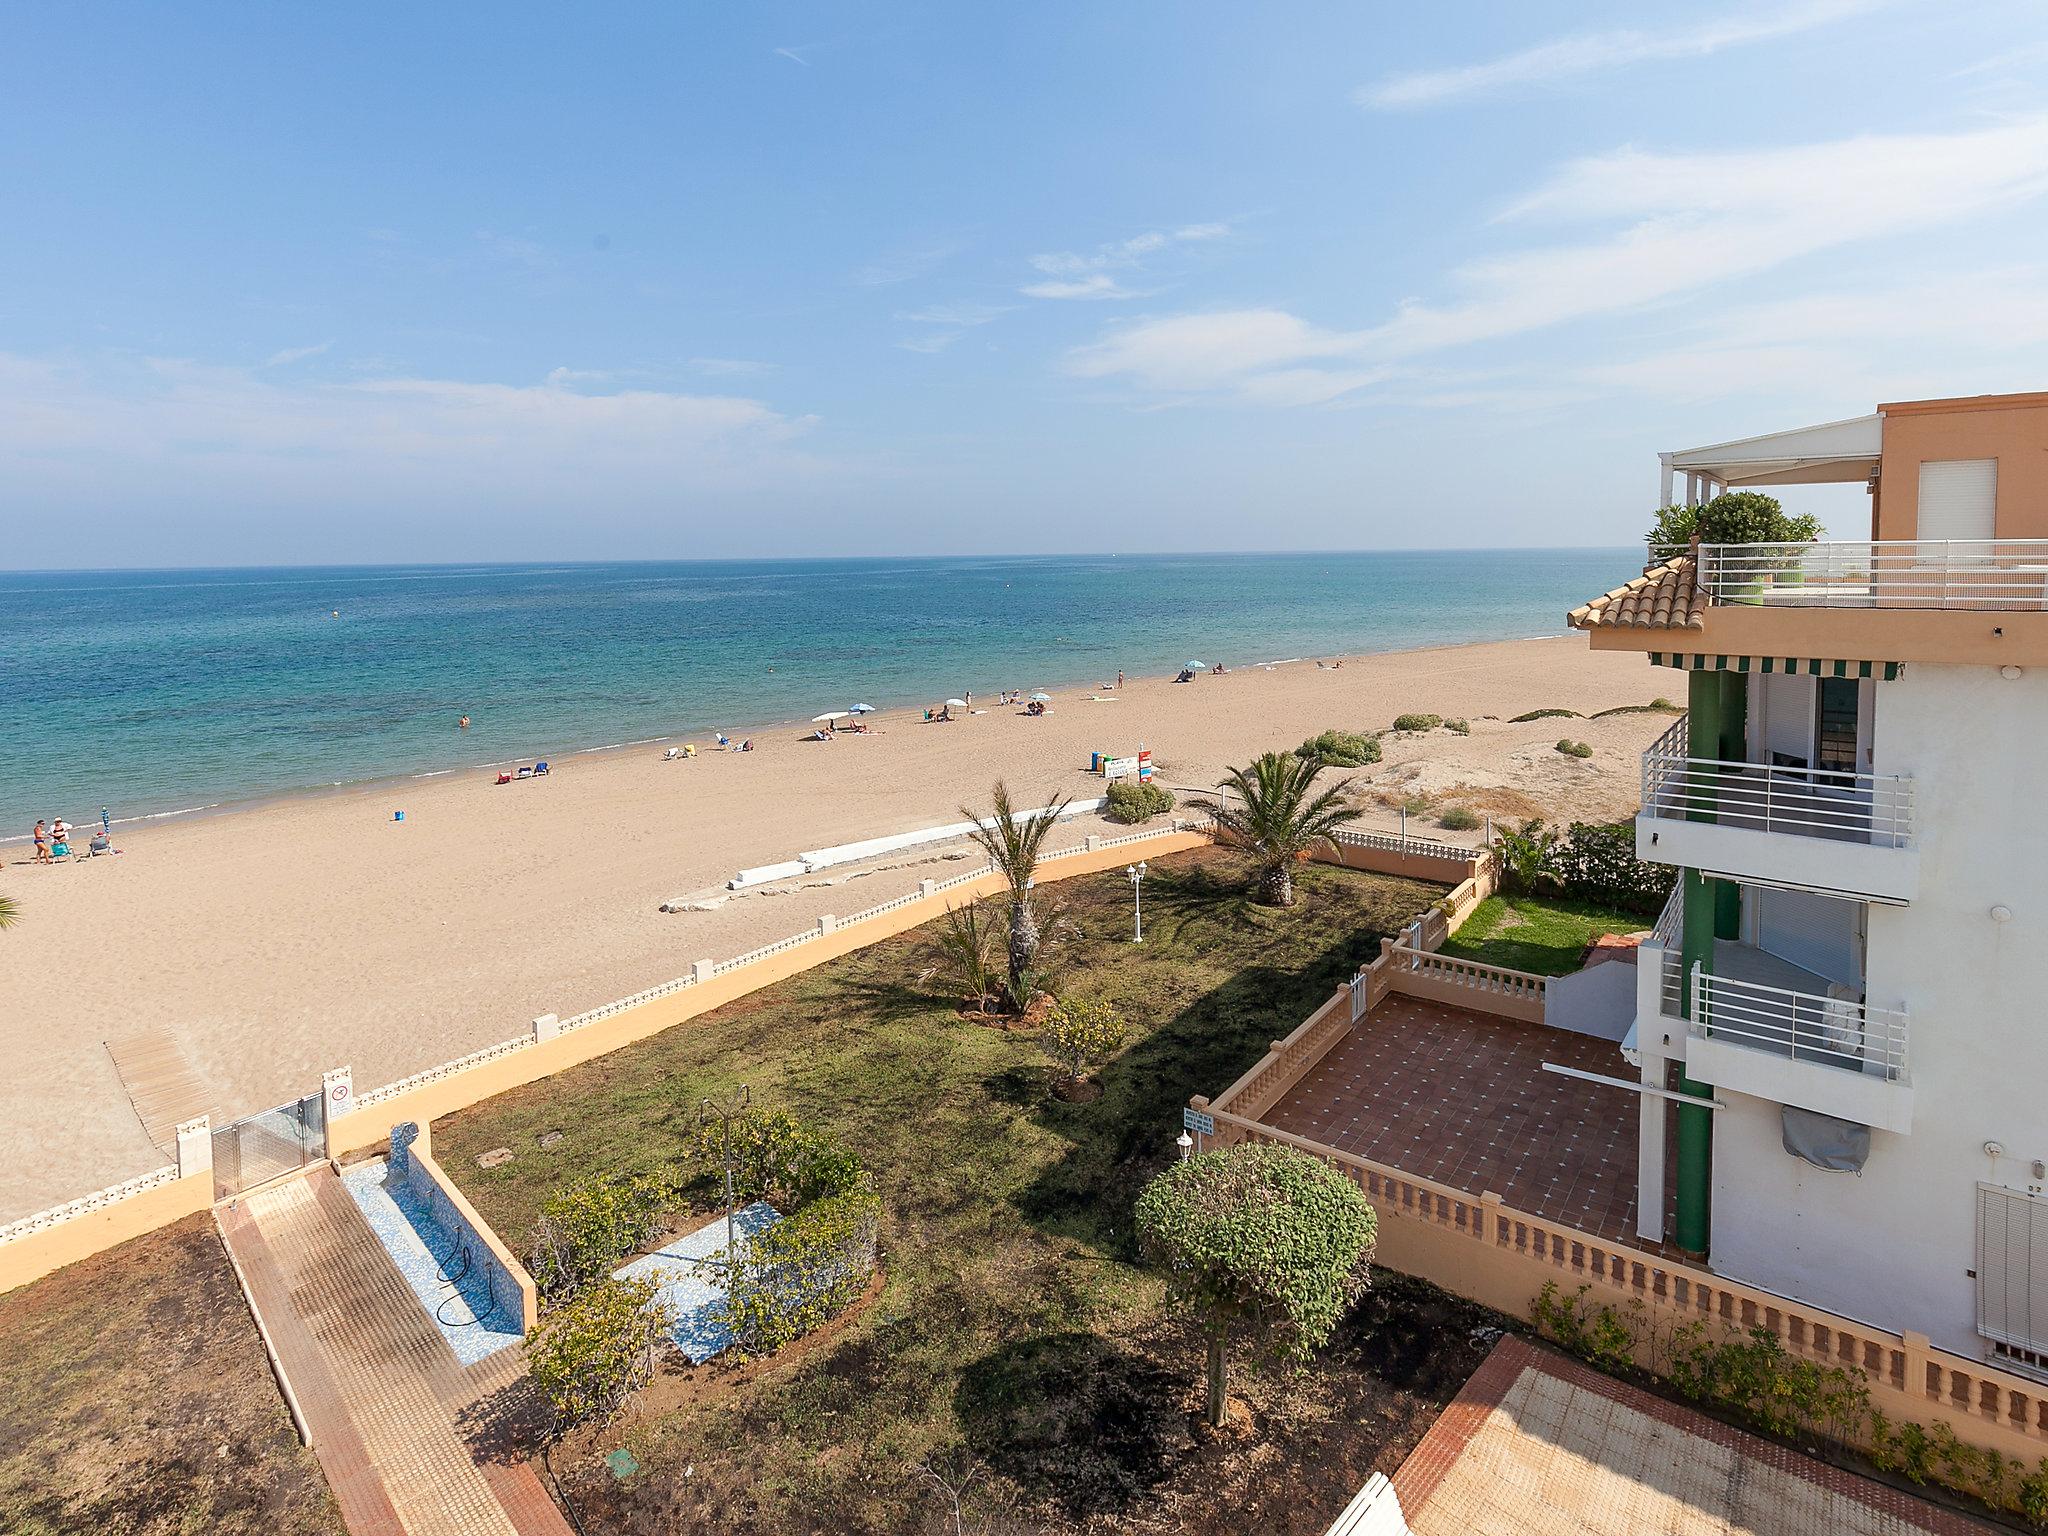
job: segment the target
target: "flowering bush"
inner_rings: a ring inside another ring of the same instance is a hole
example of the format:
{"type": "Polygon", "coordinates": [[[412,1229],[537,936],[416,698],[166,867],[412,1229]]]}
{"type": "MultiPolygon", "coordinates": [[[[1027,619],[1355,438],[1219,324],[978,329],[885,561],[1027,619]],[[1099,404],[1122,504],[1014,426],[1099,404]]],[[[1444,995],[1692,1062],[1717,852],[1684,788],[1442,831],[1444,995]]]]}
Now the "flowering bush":
{"type": "Polygon", "coordinates": [[[1121,1046],[1128,1032],[1124,1019],[1111,1007],[1103,1002],[1067,999],[1057,1004],[1047,1018],[1040,1037],[1040,1045],[1066,1073],[1069,1081],[1078,1080],[1089,1067],[1101,1063],[1121,1046]]]}

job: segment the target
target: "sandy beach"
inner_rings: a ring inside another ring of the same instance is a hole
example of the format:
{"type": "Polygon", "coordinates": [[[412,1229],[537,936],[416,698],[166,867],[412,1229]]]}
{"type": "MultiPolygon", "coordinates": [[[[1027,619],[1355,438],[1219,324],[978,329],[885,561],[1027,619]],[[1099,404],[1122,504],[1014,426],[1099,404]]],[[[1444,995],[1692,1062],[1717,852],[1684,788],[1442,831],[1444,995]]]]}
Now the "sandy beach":
{"type": "MultiPolygon", "coordinates": [[[[1613,818],[1634,811],[1640,750],[1670,724],[1660,713],[1508,723],[1532,708],[1596,711],[1647,703],[1672,680],[1630,655],[1596,655],[1576,636],[1417,651],[1202,676],[1190,685],[1137,677],[1113,701],[1091,702],[1092,685],[1055,690],[1051,714],[1034,719],[1000,706],[939,726],[900,710],[874,716],[872,734],[809,743],[796,726],[755,733],[756,751],[668,762],[654,746],[558,758],[548,778],[499,786],[483,770],[280,800],[232,813],[116,830],[121,855],[48,869],[31,867],[25,845],[6,845],[0,887],[20,903],[23,919],[0,946],[10,1069],[0,1087],[0,1221],[146,1171],[167,1159],[145,1134],[104,1042],[145,1030],[165,1030],[184,1052],[217,1124],[317,1088],[322,1070],[348,1064],[361,1091],[519,1033],[537,1013],[572,1014],[808,926],[820,913],[856,911],[909,889],[960,850],[935,847],[734,895],[713,909],[663,913],[665,901],[716,897],[733,873],[821,847],[953,821],[1002,774],[1023,803],[1100,794],[1088,752],[1152,749],[1164,783],[1208,787],[1226,765],[1331,727],[1381,729],[1409,710],[1470,719],[1470,734],[1389,735],[1384,763],[1355,774],[1370,826],[1395,827],[1399,803],[1464,804],[1502,817],[1613,818]],[[1587,760],[1557,753],[1559,735],[1591,744],[1587,760]]],[[[1473,842],[1479,833],[1447,834],[1418,810],[1411,832],[1473,842]]],[[[1061,844],[1102,828],[1092,816],[1062,828],[1061,844]]],[[[1005,679],[968,680],[980,706],[1005,679]]]]}

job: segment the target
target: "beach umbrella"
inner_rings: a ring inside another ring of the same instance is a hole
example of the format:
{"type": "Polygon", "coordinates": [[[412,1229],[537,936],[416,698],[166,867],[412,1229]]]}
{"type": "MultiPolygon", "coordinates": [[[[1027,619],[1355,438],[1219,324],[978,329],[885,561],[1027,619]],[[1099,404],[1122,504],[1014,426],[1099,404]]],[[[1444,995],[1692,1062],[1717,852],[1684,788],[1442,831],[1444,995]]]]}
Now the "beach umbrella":
{"type": "Polygon", "coordinates": [[[1036,692],[1030,695],[1030,700],[1034,702],[1051,702],[1051,696],[1043,692],[1036,692]]]}
{"type": "Polygon", "coordinates": [[[813,723],[830,723],[842,718],[846,718],[849,712],[840,711],[836,712],[829,712],[812,718],[813,723]]]}
{"type": "Polygon", "coordinates": [[[959,708],[967,708],[968,706],[965,700],[960,698],[950,698],[945,701],[946,707],[959,708]]]}
{"type": "Polygon", "coordinates": [[[851,707],[849,712],[856,715],[874,712],[876,707],[865,703],[858,703],[851,707]]]}
{"type": "Polygon", "coordinates": [[[1200,660],[1189,660],[1184,665],[1190,669],[1200,669],[1205,667],[1207,664],[1200,660]]]}

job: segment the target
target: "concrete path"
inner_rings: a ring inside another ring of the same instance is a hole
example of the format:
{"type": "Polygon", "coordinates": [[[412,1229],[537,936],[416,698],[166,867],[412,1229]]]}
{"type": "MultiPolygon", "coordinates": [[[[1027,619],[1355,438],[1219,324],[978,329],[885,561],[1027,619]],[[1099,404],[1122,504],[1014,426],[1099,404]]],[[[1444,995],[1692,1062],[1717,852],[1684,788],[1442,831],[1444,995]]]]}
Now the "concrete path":
{"type": "Polygon", "coordinates": [[[1414,1536],[1629,1536],[1652,1531],[1675,1536],[1813,1536],[1824,1531],[1832,1536],[1988,1536],[1993,1528],[1904,1492],[1807,1457],[1613,1380],[1561,1356],[1513,1337],[1503,1339],[1392,1479],[1414,1536]]]}
{"type": "Polygon", "coordinates": [[[506,1350],[466,1369],[459,1364],[330,1168],[322,1163],[307,1174],[219,1207],[216,1217],[273,1347],[352,1536],[570,1536],[568,1526],[523,1458],[504,1448],[520,1371],[519,1351],[506,1350]]]}

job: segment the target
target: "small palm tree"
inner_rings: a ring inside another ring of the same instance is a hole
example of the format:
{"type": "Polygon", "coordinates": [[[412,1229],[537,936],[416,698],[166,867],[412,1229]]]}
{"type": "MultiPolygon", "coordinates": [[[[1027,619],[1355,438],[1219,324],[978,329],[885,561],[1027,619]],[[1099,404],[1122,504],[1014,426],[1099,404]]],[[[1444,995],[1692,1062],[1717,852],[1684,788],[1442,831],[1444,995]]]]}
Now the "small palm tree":
{"type": "Polygon", "coordinates": [[[1009,983],[1012,1004],[1020,1013],[1029,1002],[1029,974],[1040,943],[1031,885],[1044,841],[1069,801],[1064,796],[1045,808],[1018,821],[1006,784],[999,779],[992,787],[992,813],[986,818],[963,806],[962,813],[975,826],[971,834],[1003,876],[1010,889],[1009,983]]]}
{"type": "Polygon", "coordinates": [[[0,930],[13,926],[20,919],[20,911],[17,903],[12,897],[0,896],[0,930]]]}
{"type": "Polygon", "coordinates": [[[1292,753],[1268,753],[1243,768],[1230,769],[1218,786],[1236,797],[1219,799],[1212,810],[1219,827],[1248,850],[1258,864],[1260,901],[1283,907],[1293,904],[1293,862],[1319,844],[1334,844],[1333,833],[1360,813],[1340,803],[1349,780],[1312,795],[1315,780],[1326,765],[1320,758],[1304,758],[1292,753]]]}

